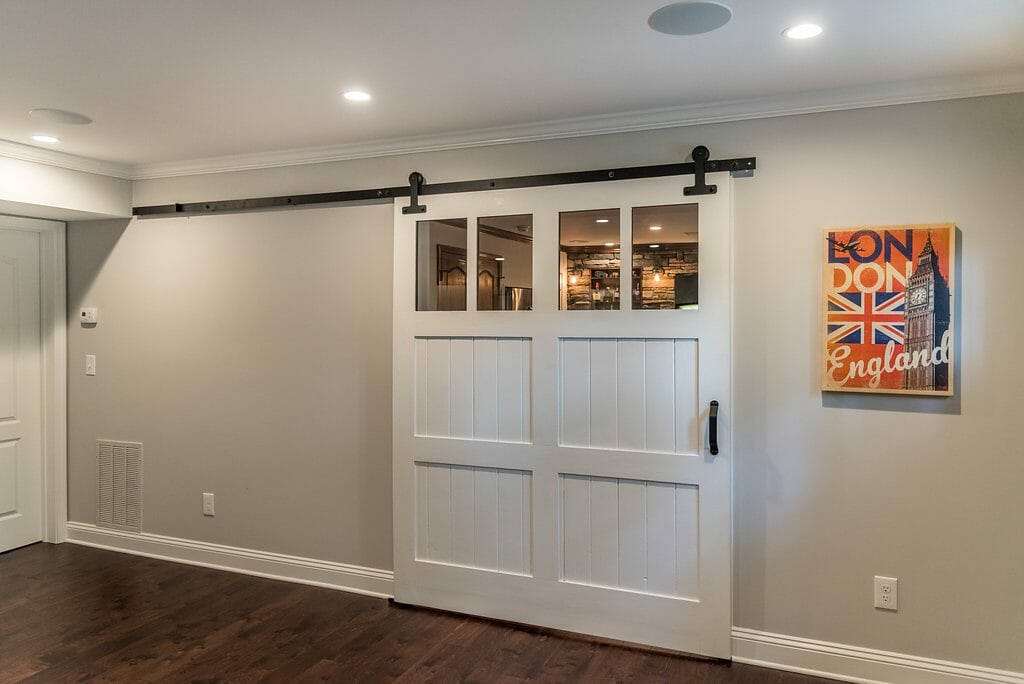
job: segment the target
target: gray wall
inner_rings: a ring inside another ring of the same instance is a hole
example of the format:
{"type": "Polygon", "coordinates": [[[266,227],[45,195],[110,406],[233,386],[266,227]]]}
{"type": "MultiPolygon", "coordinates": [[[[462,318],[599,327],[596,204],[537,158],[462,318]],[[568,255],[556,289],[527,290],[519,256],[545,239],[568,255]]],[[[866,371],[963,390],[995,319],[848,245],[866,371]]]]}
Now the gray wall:
{"type": "Polygon", "coordinates": [[[93,522],[95,515],[94,439],[101,438],[136,440],[145,443],[143,531],[380,568],[392,566],[390,482],[392,211],[379,206],[182,219],[71,224],[69,231],[69,439],[70,519],[93,522]],[[100,307],[100,324],[90,331],[73,320],[82,305],[100,307]],[[217,517],[202,517],[201,492],[215,492],[217,517]],[[97,354],[98,375],[88,378],[81,373],[85,353],[97,354]]]}
{"type": "MultiPolygon", "coordinates": [[[[694,144],[709,144],[714,157],[757,155],[757,177],[735,181],[735,442],[734,623],[741,627],[1024,671],[1024,535],[1020,507],[1024,478],[1024,449],[1014,433],[1024,399],[1017,346],[1024,335],[1024,312],[1018,301],[1024,166],[1024,96],[1013,95],[263,170],[136,182],[137,205],[398,184],[415,168],[434,181],[680,161],[694,144]],[[961,380],[953,400],[823,394],[819,389],[821,228],[955,220],[963,232],[961,380]],[[900,577],[900,612],[894,615],[872,609],[872,578],[876,573],[900,577]]],[[[99,436],[147,441],[145,530],[380,567],[389,564],[388,412],[389,212],[375,207],[161,221],[71,226],[70,302],[100,306],[102,321],[96,331],[71,330],[71,513],[75,520],[92,521],[91,439],[99,436]],[[218,491],[218,518],[199,517],[199,492],[208,487],[218,491]],[[83,353],[98,352],[100,375],[90,380],[79,375],[83,353]],[[372,246],[381,259],[362,264],[357,246],[372,246]]]]}

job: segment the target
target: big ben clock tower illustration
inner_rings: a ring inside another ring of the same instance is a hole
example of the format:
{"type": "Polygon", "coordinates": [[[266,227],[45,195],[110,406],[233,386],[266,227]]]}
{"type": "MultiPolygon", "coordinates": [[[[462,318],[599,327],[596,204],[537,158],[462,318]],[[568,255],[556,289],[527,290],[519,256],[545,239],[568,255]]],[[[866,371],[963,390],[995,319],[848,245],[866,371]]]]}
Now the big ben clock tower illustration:
{"type": "MultiPolygon", "coordinates": [[[[908,352],[912,359],[919,352],[927,351],[930,355],[933,349],[941,344],[942,339],[950,324],[950,288],[939,267],[939,261],[929,233],[922,251],[918,254],[913,272],[907,284],[905,314],[905,341],[904,352],[908,352]]],[[[911,390],[944,391],[949,389],[949,363],[937,364],[920,364],[904,371],[903,389],[911,390]]]]}

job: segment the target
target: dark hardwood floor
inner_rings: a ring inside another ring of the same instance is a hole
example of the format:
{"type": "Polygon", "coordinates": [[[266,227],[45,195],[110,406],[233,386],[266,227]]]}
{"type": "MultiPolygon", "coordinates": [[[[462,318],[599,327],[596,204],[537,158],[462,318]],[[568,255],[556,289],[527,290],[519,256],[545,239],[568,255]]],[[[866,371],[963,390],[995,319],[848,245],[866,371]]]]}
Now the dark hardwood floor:
{"type": "Polygon", "coordinates": [[[0,555],[0,681],[351,681],[472,681],[481,682],[546,681],[747,682],[791,684],[826,681],[815,678],[741,665],[707,661],[622,647],[445,613],[389,605],[386,601],[332,590],[276,581],[71,545],[37,544],[0,555]]]}

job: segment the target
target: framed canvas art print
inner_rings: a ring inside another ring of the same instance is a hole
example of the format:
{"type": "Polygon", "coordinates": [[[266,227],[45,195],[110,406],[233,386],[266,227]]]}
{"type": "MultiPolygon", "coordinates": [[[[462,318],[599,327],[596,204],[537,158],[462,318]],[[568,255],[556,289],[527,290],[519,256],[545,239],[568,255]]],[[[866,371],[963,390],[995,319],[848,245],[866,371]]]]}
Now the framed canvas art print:
{"type": "Polygon", "coordinates": [[[956,227],[952,224],[839,228],[827,228],[824,235],[823,312],[823,390],[857,392],[948,396],[952,394],[954,348],[954,292],[956,227]]]}

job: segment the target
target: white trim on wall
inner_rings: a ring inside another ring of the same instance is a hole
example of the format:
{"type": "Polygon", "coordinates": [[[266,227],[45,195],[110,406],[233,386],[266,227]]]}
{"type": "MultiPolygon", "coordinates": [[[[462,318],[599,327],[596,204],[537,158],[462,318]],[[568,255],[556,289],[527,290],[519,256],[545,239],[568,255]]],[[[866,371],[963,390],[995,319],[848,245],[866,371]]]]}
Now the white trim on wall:
{"type": "Polygon", "coordinates": [[[87,523],[67,522],[68,542],[104,549],[176,562],[280,580],[335,589],[382,598],[391,598],[393,594],[393,571],[217,544],[148,533],[138,533],[102,528],[87,523]]]}
{"type": "Polygon", "coordinates": [[[67,377],[66,224],[47,221],[49,227],[40,231],[41,247],[41,296],[44,331],[43,397],[44,443],[43,479],[44,483],[43,516],[44,542],[59,543],[66,541],[67,507],[67,377]]]}
{"type": "Polygon", "coordinates": [[[123,179],[131,179],[131,166],[79,156],[55,150],[42,148],[6,140],[0,139],[0,156],[88,173],[123,179]]]}
{"type": "Polygon", "coordinates": [[[975,76],[961,76],[827,89],[780,96],[739,100],[538,122],[528,124],[310,148],[282,150],[189,160],[130,165],[91,159],[7,141],[0,140],[0,155],[124,179],[137,180],[279,167],[547,140],[824,112],[956,99],[1024,92],[1024,71],[975,76]]]}
{"type": "Polygon", "coordinates": [[[1020,673],[898,653],[734,627],[732,633],[733,660],[737,662],[863,684],[961,684],[980,682],[1002,684],[1024,684],[1024,673],[1020,673]]]}

